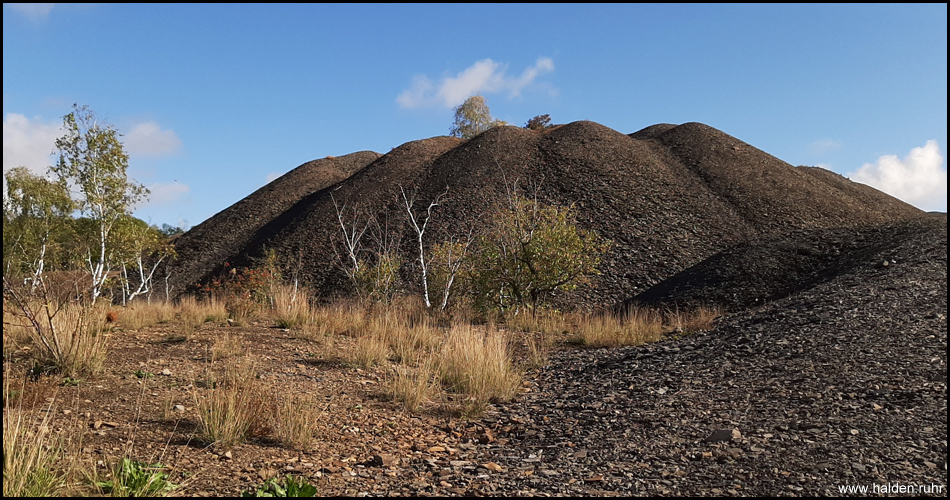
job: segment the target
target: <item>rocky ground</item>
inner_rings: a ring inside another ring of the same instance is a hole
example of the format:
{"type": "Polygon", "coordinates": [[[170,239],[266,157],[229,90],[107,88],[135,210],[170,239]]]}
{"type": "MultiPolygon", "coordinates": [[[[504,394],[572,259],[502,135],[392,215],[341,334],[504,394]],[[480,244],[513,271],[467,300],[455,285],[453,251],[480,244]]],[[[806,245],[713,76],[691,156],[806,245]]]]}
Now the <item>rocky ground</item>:
{"type": "MultiPolygon", "coordinates": [[[[382,396],[383,368],[363,370],[343,362],[355,340],[341,335],[314,344],[264,322],[241,327],[207,326],[181,340],[173,323],[132,331],[119,328],[111,334],[110,358],[105,373],[74,386],[53,388],[52,381],[31,382],[36,392],[59,400],[54,426],[76,425],[86,430],[81,453],[86,460],[106,463],[130,449],[132,458],[165,463],[180,496],[230,496],[255,487],[274,475],[292,473],[305,477],[325,496],[648,496],[786,496],[843,495],[839,487],[907,486],[947,487],[947,316],[946,215],[904,230],[898,238],[867,253],[862,260],[783,297],[740,308],[721,318],[713,330],[638,347],[585,350],[563,344],[552,351],[549,365],[526,376],[523,393],[511,402],[494,406],[482,417],[463,420],[436,404],[410,415],[382,396]],[[258,360],[262,380],[275,398],[307,393],[321,402],[319,440],[307,450],[291,450],[261,436],[230,448],[205,445],[196,439],[194,388],[215,340],[230,335],[258,360]],[[134,371],[154,372],[154,377],[138,378],[134,371]]],[[[16,357],[6,360],[17,374],[26,361],[16,357]]],[[[810,244],[820,249],[834,243],[817,236],[810,244]]]]}

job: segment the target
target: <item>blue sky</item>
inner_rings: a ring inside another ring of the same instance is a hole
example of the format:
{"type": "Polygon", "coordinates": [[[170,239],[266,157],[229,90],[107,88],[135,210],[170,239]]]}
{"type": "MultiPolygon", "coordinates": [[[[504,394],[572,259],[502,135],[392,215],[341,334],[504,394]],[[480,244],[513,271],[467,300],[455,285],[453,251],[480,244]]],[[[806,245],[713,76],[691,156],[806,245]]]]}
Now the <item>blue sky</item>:
{"type": "Polygon", "coordinates": [[[153,190],[149,201],[135,209],[135,215],[153,224],[196,225],[306,161],[367,150],[385,153],[405,142],[448,134],[454,107],[475,92],[485,96],[494,117],[522,127],[533,115],[549,114],[555,124],[589,119],[626,134],[657,123],[704,122],[794,165],[818,165],[883,190],[925,210],[947,210],[947,4],[825,5],[458,4],[454,5],[190,4],[3,4],[3,169],[24,165],[44,173],[64,116],[77,103],[86,105],[119,130],[130,158],[130,177],[153,190]]]}

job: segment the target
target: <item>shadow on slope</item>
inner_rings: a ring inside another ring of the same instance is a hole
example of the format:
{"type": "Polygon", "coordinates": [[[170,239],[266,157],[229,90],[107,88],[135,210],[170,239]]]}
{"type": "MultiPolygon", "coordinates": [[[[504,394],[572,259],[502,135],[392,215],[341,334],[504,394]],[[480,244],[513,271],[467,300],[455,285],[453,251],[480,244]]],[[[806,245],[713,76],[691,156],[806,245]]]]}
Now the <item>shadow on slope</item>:
{"type": "MultiPolygon", "coordinates": [[[[714,305],[733,311],[764,304],[810,289],[815,286],[860,269],[898,266],[912,256],[902,255],[895,250],[903,244],[941,226],[939,218],[922,216],[917,219],[853,228],[798,230],[776,237],[764,238],[740,244],[717,254],[675,275],[644,292],[622,303],[621,309],[637,305],[672,307],[686,307],[697,304],[714,305]]],[[[945,232],[946,222],[945,216],[942,224],[945,232]]]]}

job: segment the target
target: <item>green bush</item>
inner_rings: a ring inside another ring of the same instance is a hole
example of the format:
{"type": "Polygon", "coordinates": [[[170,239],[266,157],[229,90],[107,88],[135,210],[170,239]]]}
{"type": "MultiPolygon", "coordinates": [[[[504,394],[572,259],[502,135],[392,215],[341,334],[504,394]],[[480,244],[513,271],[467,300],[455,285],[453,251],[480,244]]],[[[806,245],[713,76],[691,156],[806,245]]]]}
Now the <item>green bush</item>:
{"type": "Polygon", "coordinates": [[[507,206],[498,207],[491,216],[487,228],[479,239],[471,274],[472,284],[476,294],[476,304],[484,308],[508,309],[522,307],[536,308],[543,305],[557,292],[571,291],[597,273],[597,265],[612,243],[595,233],[578,227],[574,208],[540,204],[537,200],[515,194],[509,198],[507,206]]]}

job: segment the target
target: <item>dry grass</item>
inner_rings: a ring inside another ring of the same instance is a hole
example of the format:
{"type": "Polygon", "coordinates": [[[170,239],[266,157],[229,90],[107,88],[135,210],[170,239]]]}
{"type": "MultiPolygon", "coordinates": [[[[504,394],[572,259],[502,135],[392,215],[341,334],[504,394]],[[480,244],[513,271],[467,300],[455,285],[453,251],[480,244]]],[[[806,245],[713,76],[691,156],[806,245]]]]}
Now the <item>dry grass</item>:
{"type": "Polygon", "coordinates": [[[66,476],[57,468],[65,453],[61,440],[50,432],[50,417],[53,413],[52,407],[44,413],[38,425],[33,425],[34,415],[20,407],[4,408],[3,429],[3,497],[38,497],[55,496],[66,487],[66,476]]]}
{"type": "Polygon", "coordinates": [[[211,350],[211,360],[214,361],[245,355],[247,352],[242,339],[238,336],[229,334],[224,334],[214,339],[211,350]]]}
{"type": "Polygon", "coordinates": [[[42,391],[38,394],[23,395],[27,388],[23,383],[17,389],[11,386],[12,375],[5,369],[3,385],[4,394],[3,417],[3,497],[36,497],[70,495],[70,478],[80,473],[77,457],[82,440],[82,428],[72,422],[57,430],[52,417],[58,413],[56,406],[57,398],[54,392],[52,397],[42,397],[49,393],[42,391]],[[15,393],[18,397],[6,397],[15,393]],[[42,405],[36,403],[43,399],[42,405]]]}
{"type": "Polygon", "coordinates": [[[215,373],[210,363],[205,372],[205,381],[196,381],[193,395],[198,414],[200,437],[206,442],[229,446],[243,442],[250,436],[261,432],[266,425],[264,417],[267,412],[265,396],[257,379],[257,370],[254,362],[248,356],[238,362],[229,364],[222,374],[215,373]],[[204,385],[205,389],[198,390],[198,385],[204,385]]]}
{"type": "Polygon", "coordinates": [[[524,336],[526,351],[526,358],[523,363],[526,368],[537,370],[548,364],[551,347],[551,342],[548,336],[543,333],[529,333],[524,336]]]}
{"type": "Polygon", "coordinates": [[[106,305],[88,306],[72,302],[57,302],[38,298],[28,298],[12,293],[4,298],[4,346],[21,348],[30,344],[29,354],[40,371],[54,371],[66,377],[76,378],[101,372],[107,353],[106,337],[102,334],[105,329],[106,305]]]}
{"type": "Polygon", "coordinates": [[[377,335],[367,334],[356,340],[356,349],[352,357],[351,361],[360,366],[367,368],[377,365],[382,365],[388,360],[389,354],[389,346],[386,340],[381,338],[377,335]]]}
{"type": "Polygon", "coordinates": [[[665,322],[671,330],[677,333],[683,333],[688,334],[700,331],[707,331],[713,329],[715,320],[723,314],[721,310],[715,307],[707,306],[699,306],[687,311],[682,311],[677,308],[667,312],[665,315],[665,322]]]}
{"type": "Polygon", "coordinates": [[[128,329],[135,330],[162,323],[168,322],[174,319],[180,308],[171,303],[160,301],[153,302],[137,301],[123,308],[117,315],[118,319],[116,321],[122,326],[128,329]]]}
{"type": "Polygon", "coordinates": [[[310,448],[318,437],[317,432],[320,426],[320,420],[324,413],[315,400],[307,395],[294,395],[283,399],[277,406],[272,418],[271,426],[275,438],[283,445],[292,449],[305,450],[310,448]]]}
{"type": "Polygon", "coordinates": [[[608,313],[594,314],[577,314],[575,334],[571,341],[590,347],[604,347],[633,346],[656,341],[661,338],[663,331],[662,317],[654,311],[642,309],[632,310],[622,319],[608,313]]]}
{"type": "Polygon", "coordinates": [[[511,400],[518,392],[523,374],[513,365],[509,351],[508,340],[504,333],[494,328],[477,328],[470,325],[456,325],[450,330],[437,359],[438,372],[443,383],[457,393],[463,395],[462,412],[467,415],[474,415],[482,413],[489,403],[511,400]]]}
{"type": "Polygon", "coordinates": [[[342,335],[357,336],[365,326],[367,311],[361,306],[352,301],[339,301],[313,309],[311,323],[321,331],[328,335],[342,335]]]}
{"type": "Polygon", "coordinates": [[[570,330],[568,317],[558,311],[543,309],[539,309],[533,312],[525,310],[504,317],[505,326],[514,331],[533,332],[538,332],[546,336],[558,335],[563,334],[570,330]]]}
{"type": "Polygon", "coordinates": [[[435,349],[441,341],[442,337],[441,331],[431,325],[425,313],[421,314],[410,301],[397,304],[392,304],[371,309],[360,325],[352,325],[350,330],[358,330],[360,335],[357,341],[357,349],[353,361],[362,366],[380,365],[390,358],[397,363],[411,363],[435,349]]]}
{"type": "Polygon", "coordinates": [[[401,403],[406,411],[414,413],[425,404],[440,399],[441,392],[433,358],[431,356],[419,359],[414,363],[414,367],[405,364],[395,366],[392,377],[385,383],[386,394],[393,399],[401,403]]]}
{"type": "Polygon", "coordinates": [[[283,285],[276,288],[271,298],[274,318],[277,325],[282,328],[293,329],[299,329],[311,322],[313,315],[308,299],[311,294],[306,288],[299,288],[291,286],[283,285]]]}
{"type": "Polygon", "coordinates": [[[220,323],[224,323],[228,317],[228,313],[223,303],[213,299],[209,299],[198,301],[194,296],[186,296],[181,298],[177,305],[178,313],[178,317],[182,323],[182,333],[186,335],[192,333],[207,322],[220,323]]]}
{"type": "Polygon", "coordinates": [[[3,310],[3,350],[5,358],[15,351],[31,346],[32,342],[31,325],[21,317],[18,317],[15,310],[5,300],[3,310]]]}

